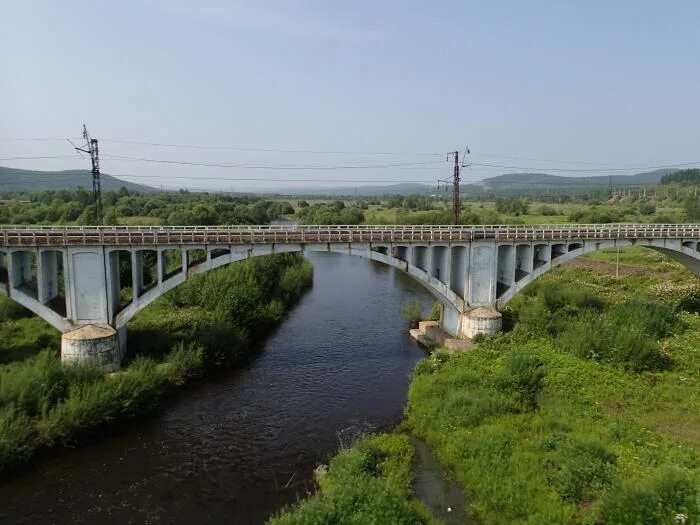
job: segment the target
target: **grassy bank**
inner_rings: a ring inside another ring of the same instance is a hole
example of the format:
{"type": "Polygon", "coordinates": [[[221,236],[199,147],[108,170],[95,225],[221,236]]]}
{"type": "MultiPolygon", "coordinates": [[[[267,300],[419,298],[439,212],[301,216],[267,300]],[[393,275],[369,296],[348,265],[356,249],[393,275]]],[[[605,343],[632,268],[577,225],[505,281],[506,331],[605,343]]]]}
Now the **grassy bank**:
{"type": "Polygon", "coordinates": [[[334,457],[327,468],[321,466],[316,473],[319,490],[315,495],[292,509],[270,520],[270,525],[349,524],[366,525],[415,525],[436,523],[422,504],[411,498],[411,466],[414,452],[407,436],[398,434],[384,435],[363,438],[351,448],[342,451],[334,457]]]}
{"type": "MultiPolygon", "coordinates": [[[[27,461],[38,449],[71,443],[116,421],[140,416],[156,409],[170,388],[209,371],[233,365],[249,357],[255,349],[255,343],[278,324],[285,312],[311,283],[312,271],[311,265],[296,254],[284,254],[241,262],[194,278],[167,294],[141,313],[129,326],[130,363],[121,372],[106,375],[94,367],[62,367],[51,336],[47,349],[25,359],[0,366],[0,475],[27,461]]],[[[16,314],[19,331],[11,340],[2,342],[1,356],[17,355],[20,341],[33,350],[40,341],[29,331],[34,321],[16,314]]],[[[0,330],[10,330],[4,321],[0,330]]]]}
{"type": "Polygon", "coordinates": [[[700,315],[682,310],[696,307],[698,288],[685,274],[660,275],[652,266],[644,275],[635,274],[620,280],[583,269],[560,269],[543,278],[513,303],[509,313],[516,326],[511,332],[478,344],[474,351],[459,355],[440,354],[419,364],[409,392],[407,424],[430,444],[441,460],[453,470],[470,498],[473,513],[484,523],[594,523],[617,524],[656,523],[699,523],[700,500],[700,315]]]}
{"type": "MultiPolygon", "coordinates": [[[[621,255],[625,269],[620,279],[613,277],[615,253],[601,253],[585,261],[595,263],[596,270],[583,266],[556,269],[533,284],[505,312],[506,333],[477,343],[469,352],[458,354],[439,352],[417,364],[411,383],[403,427],[425,440],[442,463],[450,469],[466,493],[472,515],[485,524],[695,524],[700,523],[700,319],[700,285],[678,265],[650,252],[631,250],[621,255]]],[[[332,498],[325,498],[325,516],[333,516],[334,506],[345,508],[344,497],[352,493],[356,509],[368,506],[372,496],[350,490],[362,478],[348,470],[350,477],[337,486],[332,498]]],[[[307,505],[321,505],[325,492],[321,481],[321,494],[284,518],[298,524],[307,505]]],[[[410,504],[410,492],[403,495],[405,504],[410,504]]],[[[331,523],[320,518],[306,523],[331,523]]],[[[354,523],[348,518],[338,523],[354,523]]]]}

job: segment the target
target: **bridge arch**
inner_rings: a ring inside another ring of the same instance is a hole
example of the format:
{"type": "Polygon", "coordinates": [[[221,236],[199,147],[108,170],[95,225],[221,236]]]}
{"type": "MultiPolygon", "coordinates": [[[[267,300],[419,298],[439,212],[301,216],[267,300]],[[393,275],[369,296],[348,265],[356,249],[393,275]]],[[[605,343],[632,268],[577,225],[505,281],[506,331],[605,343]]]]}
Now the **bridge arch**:
{"type": "MultiPolygon", "coordinates": [[[[450,272],[444,267],[450,263],[448,251],[454,248],[446,244],[441,244],[432,246],[427,244],[414,245],[397,243],[356,246],[345,243],[316,244],[256,245],[223,247],[207,247],[203,245],[182,246],[183,262],[188,252],[195,250],[204,250],[207,254],[206,260],[189,267],[185,266],[186,271],[175,272],[169,275],[158,271],[158,284],[140,294],[134,294],[131,302],[115,314],[114,327],[120,330],[138,313],[158,298],[195,275],[207,272],[213,269],[254,257],[283,253],[323,252],[357,256],[376,261],[402,270],[433,294],[435,298],[448,308],[460,313],[465,308],[464,299],[450,288],[450,272]],[[417,261],[421,266],[409,262],[417,261]]],[[[159,262],[165,249],[157,249],[159,262]]],[[[467,246],[459,246],[458,249],[466,250],[467,246]]],[[[464,282],[458,279],[452,282],[464,282]]]]}
{"type": "MultiPolygon", "coordinates": [[[[546,245],[539,243],[533,244],[532,266],[529,266],[530,271],[524,272],[520,279],[515,279],[512,284],[500,292],[495,300],[497,308],[502,308],[530,283],[550,270],[582,255],[610,248],[639,246],[657,251],[678,262],[700,279],[700,241],[691,241],[648,239],[630,240],[620,240],[608,240],[592,241],[584,240],[553,244],[548,262],[546,258],[546,245]]],[[[516,258],[516,264],[520,265],[520,260],[516,258]]]]}

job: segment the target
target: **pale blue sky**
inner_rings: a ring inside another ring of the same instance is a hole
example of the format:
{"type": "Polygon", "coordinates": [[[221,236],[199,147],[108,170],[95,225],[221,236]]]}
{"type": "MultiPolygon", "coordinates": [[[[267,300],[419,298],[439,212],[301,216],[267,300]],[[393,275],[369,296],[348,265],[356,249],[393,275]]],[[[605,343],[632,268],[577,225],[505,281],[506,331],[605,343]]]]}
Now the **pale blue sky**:
{"type": "MultiPolygon", "coordinates": [[[[578,168],[592,166],[497,159],[483,154],[621,164],[652,165],[700,161],[700,3],[693,1],[382,2],[163,0],[106,2],[0,1],[0,139],[77,137],[84,121],[95,137],[153,142],[287,149],[398,152],[442,152],[470,145],[473,162],[578,168]]],[[[103,171],[154,177],[143,181],[158,185],[246,189],[300,186],[305,183],[194,180],[198,178],[320,178],[326,180],[431,180],[451,174],[446,162],[425,168],[292,171],[190,167],[110,160],[104,156],[103,171]]],[[[103,154],[245,164],[344,165],[423,162],[433,157],[328,155],[222,150],[180,150],[100,142],[103,154]]],[[[67,142],[0,141],[0,156],[72,154],[67,142]]],[[[0,165],[53,169],[88,166],[79,158],[30,161],[0,161],[0,165]]],[[[463,177],[477,179],[514,170],[474,168],[463,177]]]]}

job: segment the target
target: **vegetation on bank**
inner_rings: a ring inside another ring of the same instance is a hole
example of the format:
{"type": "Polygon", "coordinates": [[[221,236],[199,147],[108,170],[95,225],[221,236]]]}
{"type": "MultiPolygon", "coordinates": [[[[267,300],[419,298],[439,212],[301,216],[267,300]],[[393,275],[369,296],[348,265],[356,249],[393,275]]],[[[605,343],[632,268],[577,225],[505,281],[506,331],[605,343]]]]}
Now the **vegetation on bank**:
{"type": "MultiPolygon", "coordinates": [[[[40,448],[70,443],[115,421],[139,416],[154,410],[171,387],[212,370],[235,364],[249,357],[257,340],[279,323],[284,313],[311,283],[312,271],[310,264],[297,254],[282,254],[243,261],[193,278],[164,296],[140,314],[129,326],[130,364],[119,372],[107,375],[95,367],[81,366],[63,367],[51,340],[49,348],[23,360],[0,366],[0,473],[4,473],[28,459],[40,448]]],[[[37,343],[27,331],[31,325],[24,325],[19,334],[11,343],[21,340],[37,343]]],[[[0,341],[2,357],[16,351],[16,343],[8,350],[6,340],[0,341]]],[[[33,323],[34,319],[22,319],[33,323]]]]}
{"type": "Polygon", "coordinates": [[[346,525],[416,525],[437,523],[423,505],[412,498],[412,462],[414,451],[407,436],[399,434],[384,434],[363,438],[351,448],[343,450],[333,458],[328,467],[319,467],[315,473],[319,489],[314,496],[269,521],[269,525],[296,525],[323,524],[346,525]]]}
{"type": "Polygon", "coordinates": [[[679,309],[699,299],[698,289],[680,279],[665,283],[652,271],[620,280],[581,269],[561,269],[547,276],[512,303],[511,312],[514,330],[478,344],[472,352],[451,355],[439,353],[417,366],[409,393],[406,424],[428,443],[461,482],[471,502],[471,511],[484,523],[551,523],[658,524],[698,523],[700,510],[700,315],[679,309]],[[666,287],[691,289],[683,294],[663,293],[666,287]]]}
{"type": "MultiPolygon", "coordinates": [[[[418,363],[413,375],[402,429],[422,437],[462,486],[470,503],[469,513],[483,524],[512,524],[570,523],[611,525],[700,524],[700,313],[700,287],[678,264],[647,250],[632,249],[621,252],[627,273],[621,278],[584,268],[559,268],[541,278],[512,302],[505,314],[506,333],[479,341],[468,353],[437,352],[418,363]]],[[[365,486],[364,474],[348,469],[328,498],[320,481],[320,493],[273,523],[332,523],[337,509],[369,507],[375,493],[356,492],[352,487],[365,486]]],[[[615,256],[603,251],[592,259],[604,265],[615,256]]],[[[368,438],[355,448],[336,457],[362,453],[368,438]]],[[[403,496],[406,505],[410,504],[411,492],[403,496]]],[[[396,522],[384,513],[385,523],[396,522]]]]}

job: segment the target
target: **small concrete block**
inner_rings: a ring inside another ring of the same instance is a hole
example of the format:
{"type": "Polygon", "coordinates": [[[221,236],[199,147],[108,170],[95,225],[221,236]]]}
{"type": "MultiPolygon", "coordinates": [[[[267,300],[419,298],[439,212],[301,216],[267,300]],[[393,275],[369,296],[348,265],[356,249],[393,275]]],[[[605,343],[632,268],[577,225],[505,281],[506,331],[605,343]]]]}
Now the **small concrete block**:
{"type": "Polygon", "coordinates": [[[471,340],[467,339],[447,339],[444,344],[445,348],[451,351],[456,351],[454,352],[463,351],[469,349],[473,344],[471,340]]]}
{"type": "Polygon", "coordinates": [[[435,321],[429,320],[427,321],[420,321],[418,325],[418,327],[421,331],[426,332],[431,327],[435,327],[439,328],[441,326],[440,325],[439,321],[435,321]]]}

